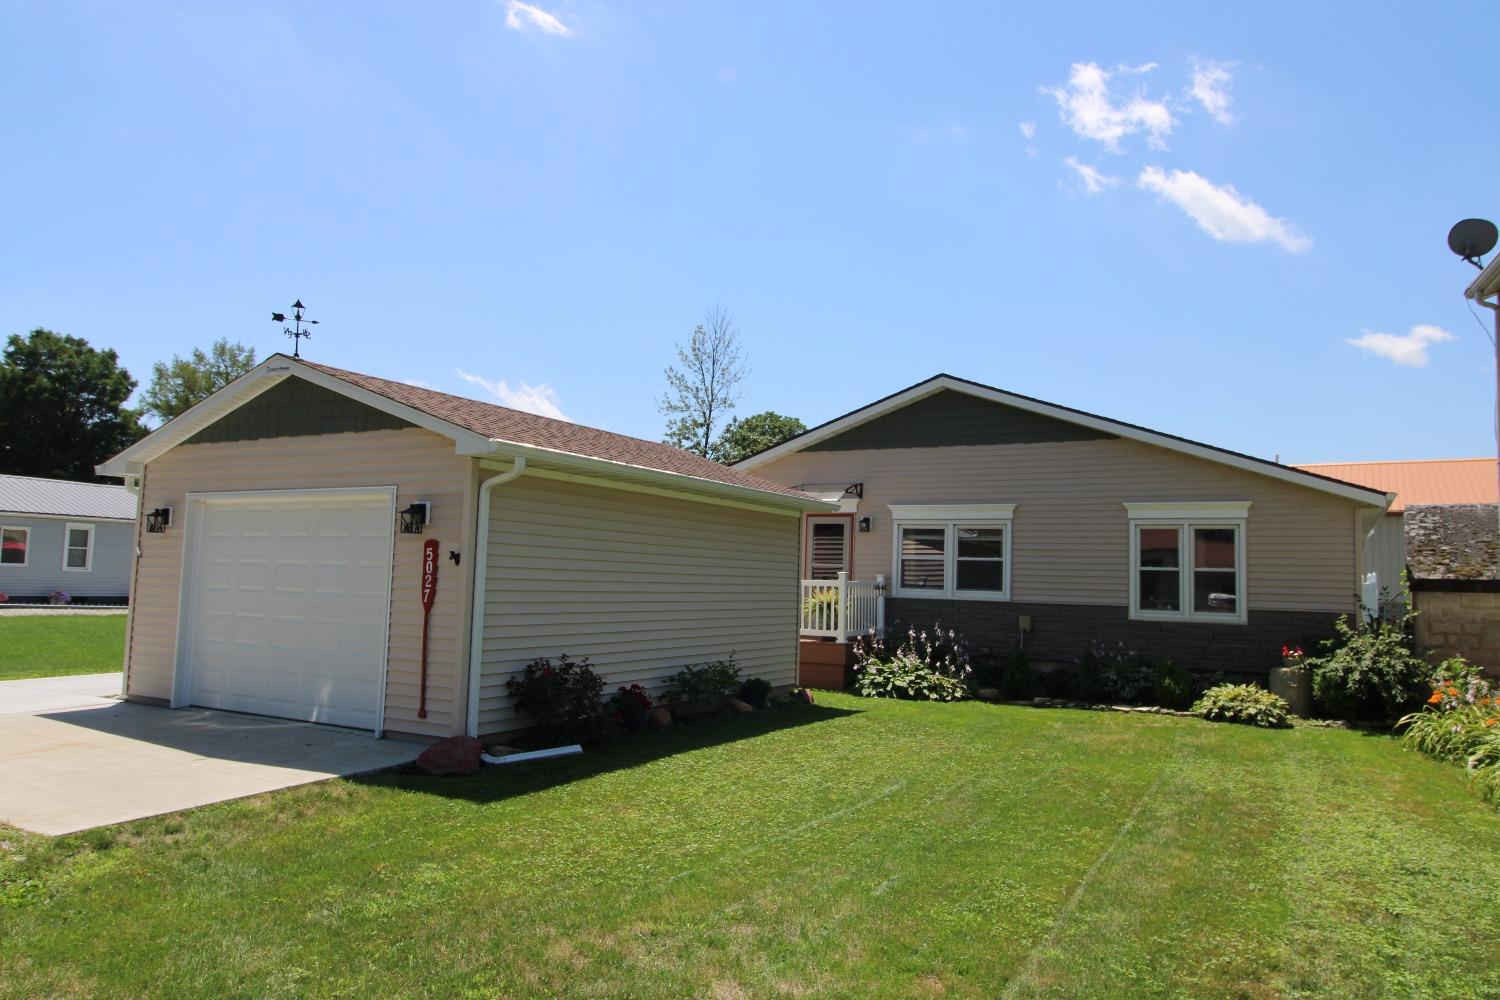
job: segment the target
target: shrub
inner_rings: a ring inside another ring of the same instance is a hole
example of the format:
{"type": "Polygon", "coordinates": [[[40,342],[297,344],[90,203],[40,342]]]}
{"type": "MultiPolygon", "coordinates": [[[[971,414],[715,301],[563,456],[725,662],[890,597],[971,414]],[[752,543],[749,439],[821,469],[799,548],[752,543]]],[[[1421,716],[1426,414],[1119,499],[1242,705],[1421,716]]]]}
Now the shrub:
{"type": "Polygon", "coordinates": [[[541,657],[526,665],[520,674],[507,679],[506,687],[518,710],[531,716],[550,734],[565,737],[575,737],[588,730],[588,724],[600,715],[604,681],[591,667],[587,658],[575,661],[563,654],[555,661],[541,657]]]}
{"type": "Polygon", "coordinates": [[[739,688],[738,697],[743,701],[757,709],[765,707],[772,689],[770,682],[760,677],[753,677],[746,680],[739,688]]]}
{"type": "Polygon", "coordinates": [[[699,709],[716,708],[740,684],[740,673],[732,651],[728,659],[697,664],[684,665],[669,681],[665,693],[665,700],[682,704],[699,709]]]}
{"type": "Polygon", "coordinates": [[[969,697],[969,682],[972,672],[963,639],[952,629],[944,631],[939,623],[929,633],[910,626],[893,652],[882,637],[872,635],[857,646],[853,681],[856,692],[867,697],[887,697],[919,700],[956,701],[969,697]]]}
{"type": "Polygon", "coordinates": [[[633,730],[642,728],[653,705],[653,701],[643,686],[637,682],[627,686],[620,686],[610,700],[609,704],[615,721],[633,730]]]}
{"type": "Polygon", "coordinates": [[[1263,688],[1249,684],[1222,684],[1206,690],[1190,710],[1207,720],[1238,723],[1270,728],[1286,727],[1289,723],[1288,704],[1280,697],[1263,688]]]}
{"type": "Polygon", "coordinates": [[[1344,615],[1334,624],[1339,635],[1323,643],[1324,655],[1306,660],[1312,672],[1313,697],[1320,715],[1351,720],[1394,719],[1417,706],[1425,692],[1430,666],[1414,652],[1408,626],[1414,615],[1409,614],[1396,622],[1375,621],[1357,624],[1344,615]]]}
{"type": "Polygon", "coordinates": [[[1185,709],[1193,703],[1195,697],[1194,678],[1189,670],[1172,660],[1166,660],[1157,664],[1153,676],[1153,703],[1160,707],[1176,709],[1185,709]]]}

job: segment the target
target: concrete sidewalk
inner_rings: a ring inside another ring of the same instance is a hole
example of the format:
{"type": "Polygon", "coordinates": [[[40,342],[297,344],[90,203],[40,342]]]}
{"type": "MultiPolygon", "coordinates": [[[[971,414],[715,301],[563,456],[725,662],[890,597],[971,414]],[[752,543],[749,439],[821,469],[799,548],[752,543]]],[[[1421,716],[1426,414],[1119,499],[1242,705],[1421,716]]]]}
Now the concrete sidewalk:
{"type": "Polygon", "coordinates": [[[171,709],[119,702],[99,695],[107,690],[119,691],[119,674],[0,683],[0,821],[35,832],[56,835],[181,810],[325,779],[383,769],[413,760],[423,747],[416,743],[376,739],[362,731],[200,709],[171,709]]]}

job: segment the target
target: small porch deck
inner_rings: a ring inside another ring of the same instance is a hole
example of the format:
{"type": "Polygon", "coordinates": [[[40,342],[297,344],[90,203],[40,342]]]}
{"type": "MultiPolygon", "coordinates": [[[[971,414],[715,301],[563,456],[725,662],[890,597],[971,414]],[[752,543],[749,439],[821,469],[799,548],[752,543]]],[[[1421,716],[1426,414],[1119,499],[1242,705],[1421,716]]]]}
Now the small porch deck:
{"type": "Polygon", "coordinates": [[[841,689],[846,685],[848,668],[855,662],[852,640],[861,636],[883,632],[885,621],[885,580],[879,575],[872,581],[849,580],[847,572],[841,572],[831,579],[805,579],[800,582],[800,630],[798,680],[800,686],[823,689],[841,689]]]}

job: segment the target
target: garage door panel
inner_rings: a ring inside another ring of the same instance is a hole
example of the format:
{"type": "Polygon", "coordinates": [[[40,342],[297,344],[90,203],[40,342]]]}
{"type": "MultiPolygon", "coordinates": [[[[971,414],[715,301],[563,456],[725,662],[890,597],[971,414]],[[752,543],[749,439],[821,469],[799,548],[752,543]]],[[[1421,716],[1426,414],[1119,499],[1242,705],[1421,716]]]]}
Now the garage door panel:
{"type": "Polygon", "coordinates": [[[193,572],[195,598],[188,627],[189,701],[208,707],[365,728],[377,725],[385,648],[393,522],[388,495],[355,497],[344,495],[280,501],[256,500],[205,503],[193,572]]]}

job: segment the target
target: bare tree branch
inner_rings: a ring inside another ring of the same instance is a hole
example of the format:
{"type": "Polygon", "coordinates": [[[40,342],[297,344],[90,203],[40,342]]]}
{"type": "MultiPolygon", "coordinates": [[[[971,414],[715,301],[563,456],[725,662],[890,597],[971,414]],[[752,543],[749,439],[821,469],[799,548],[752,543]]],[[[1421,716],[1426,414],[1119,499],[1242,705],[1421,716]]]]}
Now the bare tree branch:
{"type": "Polygon", "coordinates": [[[742,384],[750,372],[744,363],[739,340],[739,329],[732,314],[720,304],[706,311],[703,323],[696,326],[687,345],[676,346],[678,364],[665,369],[668,391],[657,401],[661,412],[670,416],[665,437],[666,442],[704,456],[710,457],[716,429],[742,397],[742,384]]]}

